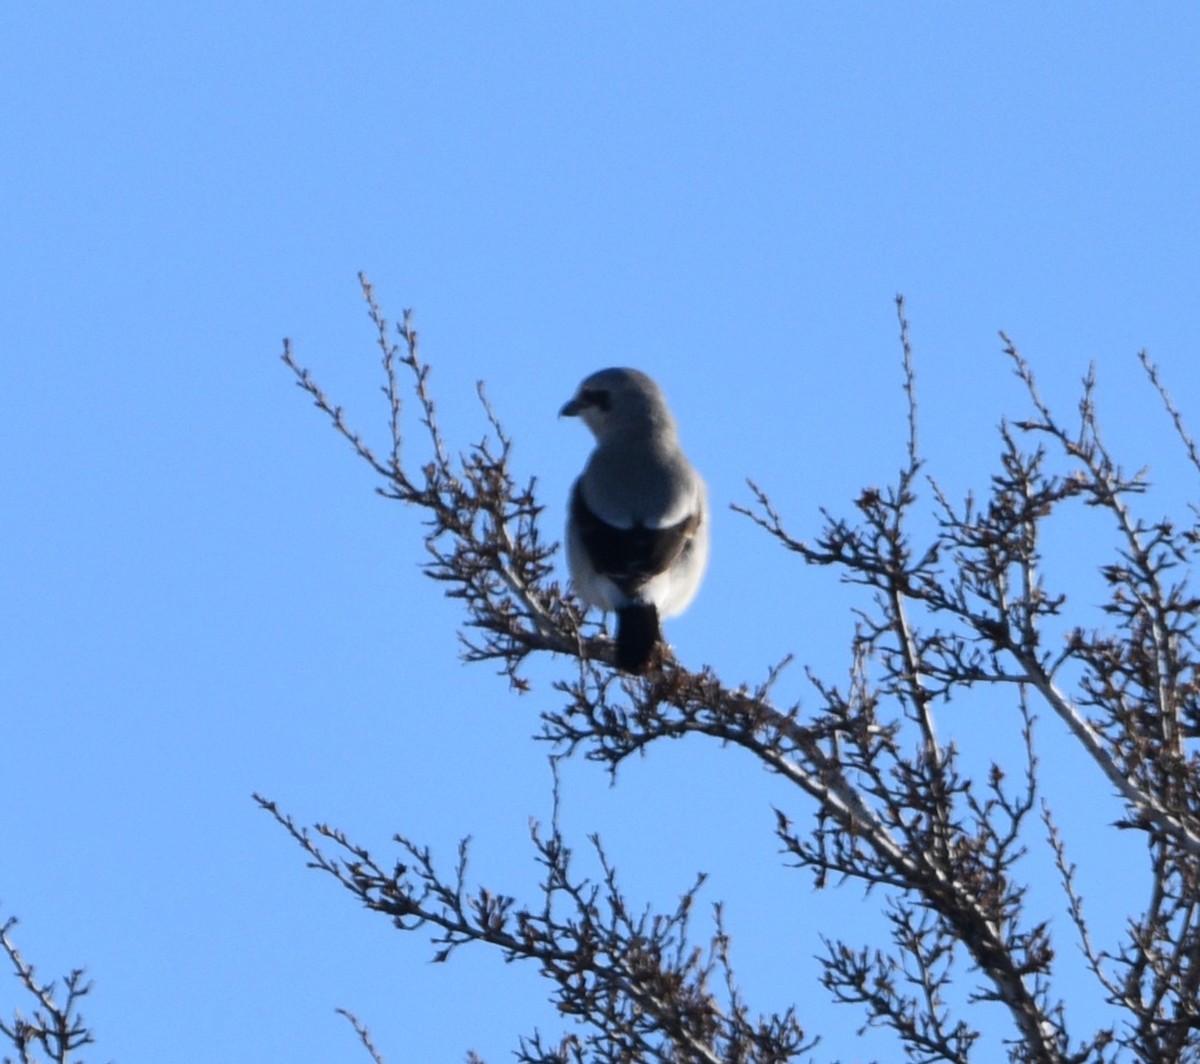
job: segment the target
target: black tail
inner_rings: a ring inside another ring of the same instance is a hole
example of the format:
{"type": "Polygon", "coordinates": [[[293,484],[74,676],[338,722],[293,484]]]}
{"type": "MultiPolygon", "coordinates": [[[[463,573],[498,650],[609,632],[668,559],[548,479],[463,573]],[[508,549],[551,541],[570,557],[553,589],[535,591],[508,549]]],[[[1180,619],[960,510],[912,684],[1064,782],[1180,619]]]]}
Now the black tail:
{"type": "Polygon", "coordinates": [[[638,604],[621,608],[617,612],[616,659],[618,667],[627,672],[639,674],[644,672],[656,647],[662,639],[657,610],[654,604],[638,604]]]}

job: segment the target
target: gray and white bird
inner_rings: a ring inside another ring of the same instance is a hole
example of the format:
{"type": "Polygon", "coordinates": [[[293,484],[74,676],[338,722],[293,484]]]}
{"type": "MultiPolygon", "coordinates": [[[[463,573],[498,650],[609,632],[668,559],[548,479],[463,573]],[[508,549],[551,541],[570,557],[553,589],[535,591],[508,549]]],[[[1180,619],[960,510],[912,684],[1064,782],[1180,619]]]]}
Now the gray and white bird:
{"type": "Polygon", "coordinates": [[[645,671],[662,639],[660,619],[680,614],[695,597],[706,565],[710,543],[706,486],[680,447],[675,423],[658,384],[641,371],[614,367],[593,374],[583,381],[574,397],[561,408],[560,415],[579,416],[596,437],[596,446],[572,490],[567,526],[567,558],[575,592],[584,603],[617,614],[616,660],[620,669],[639,674],[645,671]]]}

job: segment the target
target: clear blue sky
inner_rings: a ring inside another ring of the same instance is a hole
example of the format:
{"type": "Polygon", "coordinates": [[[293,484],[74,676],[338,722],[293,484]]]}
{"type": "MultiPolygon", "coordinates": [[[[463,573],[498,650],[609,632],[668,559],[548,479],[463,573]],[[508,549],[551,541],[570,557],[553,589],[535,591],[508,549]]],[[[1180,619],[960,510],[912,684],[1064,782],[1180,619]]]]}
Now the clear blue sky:
{"type": "MultiPolygon", "coordinates": [[[[1130,467],[1148,462],[1164,493],[1147,504],[1150,517],[1196,496],[1196,485],[1134,360],[1146,346],[1200,430],[1200,10],[1186,4],[240,4],[8,3],[0,13],[0,444],[4,474],[0,654],[0,902],[22,918],[18,941],[46,976],[85,963],[97,985],[85,1011],[101,1039],[94,1059],[165,1062],[366,1060],[334,1006],[358,1012],[390,1061],[508,1060],[519,1033],[560,1030],[534,974],[479,952],[433,967],[424,940],[400,936],[302,864],[300,852],[249,801],[258,789],[304,820],[328,819],[383,855],[394,830],[430,843],[449,865],[459,836],[475,835],[474,875],[493,888],[526,895],[535,879],[526,821],[550,814],[546,750],[529,739],[569,662],[538,662],[533,693],[518,699],[488,670],[457,663],[455,607],[421,574],[417,516],[375,497],[371,477],[309,407],[277,360],[284,334],[364,433],[383,438],[376,355],[354,276],[365,269],[391,315],[415,307],[449,437],[462,446],[483,431],[473,383],[481,377],[517,442],[517,469],[539,478],[551,534],[590,442],[579,425],[554,418],[583,375],[608,364],[638,365],[662,381],[717,507],[712,567],[699,600],[668,632],[683,661],[753,685],[788,651],[833,681],[844,677],[852,597],[827,574],[804,570],[726,507],[747,500],[746,475],[767,485],[798,536],[815,533],[820,505],[847,512],[856,489],[894,476],[905,440],[893,295],[906,293],[919,364],[924,450],[952,494],[987,486],[999,417],[1025,411],[995,334],[1010,331],[1064,411],[1089,360],[1099,364],[1101,416],[1130,467]]],[[[827,1038],[816,1059],[890,1056],[889,1042],[854,1041],[858,1015],[830,1008],[812,976],[818,932],[866,933],[874,906],[855,887],[818,893],[774,853],[772,801],[802,820],[809,808],[739,754],[687,741],[628,765],[615,789],[590,765],[567,768],[564,824],[580,848],[598,830],[635,899],[669,907],[701,868],[712,874],[703,899],[725,898],[744,990],[762,1008],[798,1001],[802,1022],[827,1038]]],[[[1080,833],[1085,894],[1100,908],[1144,900],[1141,882],[1112,876],[1104,820],[1116,814],[1087,765],[1050,758],[1048,786],[1080,833]]],[[[943,727],[981,760],[1013,724],[1011,706],[950,704],[943,727]]],[[[1090,564],[1105,536],[1066,528],[1058,557],[1090,564]]],[[[1037,898],[1073,954],[1057,897],[1037,898]]],[[[1085,563],[1077,579],[1081,609],[1096,602],[1085,563]]],[[[781,694],[808,696],[798,667],[781,694]]]]}

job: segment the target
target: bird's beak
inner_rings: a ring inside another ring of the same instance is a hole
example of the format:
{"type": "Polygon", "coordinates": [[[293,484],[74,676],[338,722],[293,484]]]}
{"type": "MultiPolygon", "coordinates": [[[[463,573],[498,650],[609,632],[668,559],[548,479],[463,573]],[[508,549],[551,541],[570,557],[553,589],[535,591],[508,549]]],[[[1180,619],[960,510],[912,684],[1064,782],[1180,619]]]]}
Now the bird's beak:
{"type": "Polygon", "coordinates": [[[559,416],[577,416],[583,408],[583,404],[577,398],[573,398],[562,407],[559,412],[559,416]]]}

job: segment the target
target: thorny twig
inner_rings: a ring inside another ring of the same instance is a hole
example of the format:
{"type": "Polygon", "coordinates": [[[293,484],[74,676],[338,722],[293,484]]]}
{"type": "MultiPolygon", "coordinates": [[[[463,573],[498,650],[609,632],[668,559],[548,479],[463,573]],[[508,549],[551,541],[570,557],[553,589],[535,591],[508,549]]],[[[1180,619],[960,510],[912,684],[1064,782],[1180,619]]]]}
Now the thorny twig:
{"type": "Polygon", "coordinates": [[[73,969],[63,980],[64,995],[59,997],[55,983],[42,983],[37,978],[35,968],[25,960],[13,941],[10,933],[17,923],[16,917],[9,917],[0,928],[0,945],[12,964],[19,984],[36,1002],[34,1009],[27,1017],[18,1009],[10,1021],[0,1020],[0,1031],[11,1044],[18,1055],[14,1058],[4,1056],[5,1064],[14,1060],[22,1064],[34,1064],[39,1059],[34,1055],[39,1049],[55,1064],[82,1063],[72,1054],[95,1041],[94,1036],[78,1009],[79,1002],[91,991],[92,983],[84,981],[84,969],[73,969]]]}
{"type": "MultiPolygon", "coordinates": [[[[382,494],[421,507],[427,519],[428,572],[466,605],[466,657],[498,661],[513,683],[526,656],[544,650],[578,659],[577,674],[556,684],[562,705],[543,711],[541,735],[562,758],[577,753],[610,769],[661,740],[696,733],[739,748],[798,789],[812,815],[807,827],[777,809],[776,831],[784,851],[819,884],[848,878],[883,892],[892,933],[889,949],[860,948],[828,935],[823,982],[835,999],[864,1008],[868,1024],[888,1026],[910,1060],[966,1060],[980,1036],[949,999],[956,972],[973,971],[973,998],[1004,1005],[1014,1024],[1010,1060],[1048,1062],[1107,1061],[1117,1049],[1144,1060],[1181,1060],[1200,1051],[1200,769],[1193,743],[1200,734],[1200,664],[1194,620],[1199,605],[1183,574],[1200,537],[1136,517],[1130,500],[1146,491],[1142,474],[1125,475],[1099,439],[1092,374],[1085,379],[1078,428],[1068,431],[1039,394],[1031,371],[1006,336],[1003,345],[1034,407],[1031,419],[1001,424],[999,466],[983,499],[954,504],[930,477],[936,532],[923,544],[912,539],[920,476],[914,361],[903,301],[897,300],[908,416],[907,460],[893,486],[863,490],[850,518],[823,511],[823,528],[811,543],[792,535],[765,490],[751,482],[752,505],[738,508],[788,550],[868,591],[852,646],[849,683],[834,685],[809,668],[813,705],[778,706],[772,698],[778,669],[757,685],[727,686],[711,668],[689,669],[670,658],[643,680],[615,676],[608,641],[585,633],[582,611],[550,577],[554,545],[540,541],[534,481],[520,488],[509,467],[511,443],[484,399],[491,435],[456,458],[442,438],[409,315],[392,335],[364,279],[364,289],[382,349],[391,436],[389,460],[381,463],[285,348],[298,382],[383,480],[382,494]],[[1055,967],[1048,920],[1028,912],[1023,863],[1038,786],[1031,698],[1059,716],[1129,810],[1122,825],[1146,833],[1151,902],[1114,949],[1095,947],[1063,842],[1044,813],[1069,910],[1098,987],[1122,1018],[1080,1039],[1069,1036],[1064,1002],[1053,994],[1055,967]],[[1124,545],[1103,574],[1111,589],[1102,624],[1061,629],[1066,596],[1046,586],[1041,531],[1064,507],[1080,502],[1113,522],[1124,545]],[[962,772],[957,748],[937,735],[936,706],[984,687],[1013,693],[1025,760],[1015,784],[995,762],[982,786],[962,772]],[[411,374],[431,457],[419,468],[402,462],[399,372],[411,374]]],[[[677,911],[633,920],[597,839],[600,880],[575,879],[558,827],[531,836],[545,875],[541,907],[466,886],[466,844],[453,877],[442,877],[427,850],[398,836],[401,860],[388,870],[333,828],[316,832],[345,856],[332,859],[266,799],[259,799],[320,867],[402,929],[430,928],[441,960],[469,942],[489,943],[511,958],[534,959],[553,984],[560,1009],[591,1031],[585,1040],[523,1041],[520,1060],[583,1061],[584,1046],[600,1060],[787,1060],[807,1045],[791,1013],[751,1024],[731,982],[718,995],[708,975],[726,964],[728,941],[719,919],[705,961],[683,946],[694,886],[677,911]]],[[[1194,462],[1196,451],[1153,366],[1142,360],[1194,462]]]]}

